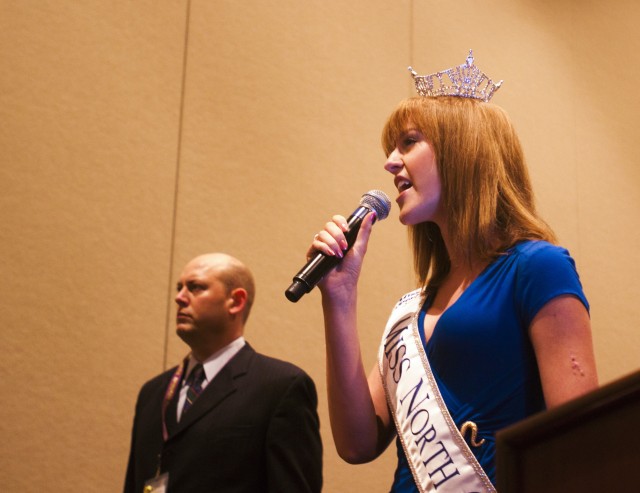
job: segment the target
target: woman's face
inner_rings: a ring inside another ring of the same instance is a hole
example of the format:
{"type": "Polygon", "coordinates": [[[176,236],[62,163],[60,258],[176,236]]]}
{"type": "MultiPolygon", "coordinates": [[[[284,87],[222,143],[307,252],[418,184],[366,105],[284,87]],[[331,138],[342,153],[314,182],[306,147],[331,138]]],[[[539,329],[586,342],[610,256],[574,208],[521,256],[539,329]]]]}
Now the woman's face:
{"type": "Polygon", "coordinates": [[[441,193],[442,189],[434,152],[431,146],[420,131],[412,127],[408,127],[397,139],[396,146],[389,156],[384,169],[394,175],[394,183],[399,193],[396,200],[400,210],[400,222],[405,225],[414,225],[427,221],[436,222],[442,229],[444,216],[441,210],[441,193]]]}

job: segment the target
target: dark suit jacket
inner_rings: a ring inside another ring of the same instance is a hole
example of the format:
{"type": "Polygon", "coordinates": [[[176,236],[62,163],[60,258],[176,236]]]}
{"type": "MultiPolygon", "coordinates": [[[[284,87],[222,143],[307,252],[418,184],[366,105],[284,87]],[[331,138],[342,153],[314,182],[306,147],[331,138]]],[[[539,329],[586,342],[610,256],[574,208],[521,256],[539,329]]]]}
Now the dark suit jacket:
{"type": "Polygon", "coordinates": [[[142,493],[145,481],[155,476],[160,459],[162,473],[169,472],[168,493],[241,492],[247,493],[272,492],[294,493],[301,492],[320,492],[322,487],[322,446],[319,431],[316,388],[312,380],[304,371],[289,363],[258,354],[247,344],[237,353],[208,385],[179,423],[174,420],[178,390],[165,415],[170,438],[163,444],[161,411],[164,395],[175,368],[156,377],[145,384],[139,393],[133,427],[130,455],[124,489],[124,493],[142,493]]]}

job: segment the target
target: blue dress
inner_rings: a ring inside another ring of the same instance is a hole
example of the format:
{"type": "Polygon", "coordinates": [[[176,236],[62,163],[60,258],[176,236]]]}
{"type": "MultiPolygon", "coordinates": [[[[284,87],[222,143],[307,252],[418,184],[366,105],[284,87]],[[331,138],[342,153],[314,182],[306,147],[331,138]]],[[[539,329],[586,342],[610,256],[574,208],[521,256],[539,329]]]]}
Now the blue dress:
{"type": "MultiPolygon", "coordinates": [[[[445,403],[458,428],[466,421],[472,421],[478,425],[478,440],[485,438],[483,446],[470,448],[495,486],[495,432],[545,408],[544,400],[535,356],[528,332],[529,325],[539,310],[553,298],[568,294],[575,296],[589,309],[573,260],[566,249],[541,241],[526,241],[516,245],[490,264],[462,294],[459,299],[441,315],[429,340],[425,345],[423,322],[424,315],[432,300],[427,298],[419,318],[419,329],[429,362],[445,403]]],[[[391,493],[413,493],[417,490],[402,447],[397,440],[398,462],[391,493]]]]}

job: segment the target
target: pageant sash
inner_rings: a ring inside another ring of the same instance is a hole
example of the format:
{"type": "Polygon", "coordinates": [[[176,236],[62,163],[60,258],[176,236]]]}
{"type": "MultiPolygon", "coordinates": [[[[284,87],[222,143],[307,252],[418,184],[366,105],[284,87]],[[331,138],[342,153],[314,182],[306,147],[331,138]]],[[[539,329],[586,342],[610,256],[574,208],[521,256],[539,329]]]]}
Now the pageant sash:
{"type": "Polygon", "coordinates": [[[430,368],[418,331],[418,315],[423,302],[420,289],[404,296],[395,306],[386,327],[379,353],[379,365],[388,404],[392,413],[396,428],[415,481],[420,493],[495,493],[495,489],[458,430],[445,405],[430,368]]]}

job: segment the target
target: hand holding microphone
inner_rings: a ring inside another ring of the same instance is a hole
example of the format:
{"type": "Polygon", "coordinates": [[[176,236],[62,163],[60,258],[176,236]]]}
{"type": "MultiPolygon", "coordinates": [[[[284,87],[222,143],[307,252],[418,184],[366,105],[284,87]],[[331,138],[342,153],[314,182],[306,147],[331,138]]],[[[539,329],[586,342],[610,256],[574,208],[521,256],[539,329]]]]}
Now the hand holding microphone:
{"type": "MultiPolygon", "coordinates": [[[[296,302],[305,294],[311,291],[323,277],[342,261],[341,257],[325,255],[319,252],[293,277],[293,282],[285,292],[285,296],[292,302],[296,302]]],[[[362,196],[359,207],[349,217],[345,234],[348,246],[344,251],[346,253],[354,244],[363,220],[369,212],[375,212],[377,219],[382,220],[388,216],[392,204],[384,192],[377,190],[371,190],[362,196]]]]}

